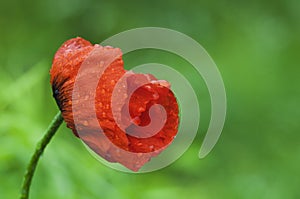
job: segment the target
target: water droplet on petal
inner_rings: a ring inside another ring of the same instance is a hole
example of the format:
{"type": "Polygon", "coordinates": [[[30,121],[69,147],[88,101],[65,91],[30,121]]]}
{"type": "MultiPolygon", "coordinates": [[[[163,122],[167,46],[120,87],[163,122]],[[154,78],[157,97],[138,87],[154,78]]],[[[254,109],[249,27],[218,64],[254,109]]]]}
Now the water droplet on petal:
{"type": "Polygon", "coordinates": [[[152,89],[150,85],[146,85],[145,88],[146,89],[149,91],[153,90],[152,89]]]}
{"type": "Polygon", "coordinates": [[[144,107],[140,107],[138,110],[139,113],[140,111],[140,113],[145,111],[145,108],[144,107]]]}
{"type": "Polygon", "coordinates": [[[159,95],[156,91],[153,95],[154,100],[157,100],[159,97],[159,95]]]}
{"type": "Polygon", "coordinates": [[[85,120],[83,123],[84,126],[88,126],[88,121],[85,120]]]}

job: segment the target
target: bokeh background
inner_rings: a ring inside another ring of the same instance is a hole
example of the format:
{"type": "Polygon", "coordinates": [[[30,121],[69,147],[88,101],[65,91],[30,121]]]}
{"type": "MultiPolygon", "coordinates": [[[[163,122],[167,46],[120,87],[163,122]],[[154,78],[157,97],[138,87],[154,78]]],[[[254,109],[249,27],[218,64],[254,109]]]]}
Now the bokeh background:
{"type": "Polygon", "coordinates": [[[198,152],[209,122],[210,112],[209,95],[204,84],[185,61],[174,55],[159,51],[149,50],[134,52],[124,57],[127,69],[140,63],[157,62],[173,66],[188,78],[197,92],[201,109],[201,119],[199,132],[192,145],[184,155],[173,164],[161,170],[152,173],[135,175],[119,172],[106,167],[93,158],[77,138],[63,125],[47,148],[37,168],[31,190],[31,198],[62,198],[66,199],[99,198],[133,199],[172,198],[210,199],[229,198],[245,199],[262,198],[267,199],[300,198],[299,186],[300,182],[300,121],[300,92],[299,88],[300,80],[299,54],[300,50],[300,4],[298,0],[280,0],[274,1],[264,0],[244,1],[232,0],[206,1],[202,0],[182,1],[136,1],[56,0],[31,0],[27,1],[15,0],[6,1],[0,0],[0,198],[18,198],[23,174],[36,143],[42,136],[45,129],[58,110],[52,96],[48,73],[54,53],[65,40],[79,35],[97,44],[109,36],[128,29],[147,26],[156,26],[174,29],[190,36],[203,45],[215,61],[223,77],[227,92],[228,102],[227,120],[220,140],[212,152],[204,159],[198,159],[198,152]]]}

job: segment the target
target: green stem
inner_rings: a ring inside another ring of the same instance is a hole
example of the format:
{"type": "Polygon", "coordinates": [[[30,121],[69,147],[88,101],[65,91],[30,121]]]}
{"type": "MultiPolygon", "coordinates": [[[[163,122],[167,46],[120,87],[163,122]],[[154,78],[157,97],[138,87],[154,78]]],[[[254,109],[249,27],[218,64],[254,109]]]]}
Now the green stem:
{"type": "Polygon", "coordinates": [[[44,136],[38,143],[36,146],[35,151],[32,156],[27,168],[23,181],[21,190],[21,194],[20,199],[28,199],[30,187],[35,170],[40,157],[43,153],[44,150],[51,139],[55,134],[57,130],[61,124],[63,120],[63,119],[60,112],[56,114],[56,115],[48,127],[44,136]]]}

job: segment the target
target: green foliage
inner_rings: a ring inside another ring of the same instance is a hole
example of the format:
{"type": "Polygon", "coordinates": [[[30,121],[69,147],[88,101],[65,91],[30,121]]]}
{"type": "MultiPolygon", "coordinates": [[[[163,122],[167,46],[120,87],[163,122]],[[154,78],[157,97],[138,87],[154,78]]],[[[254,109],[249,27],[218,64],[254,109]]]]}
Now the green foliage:
{"type": "Polygon", "coordinates": [[[157,51],[148,51],[134,52],[125,57],[127,68],[150,61],[172,65],[190,79],[197,93],[201,107],[201,120],[199,134],[190,148],[177,162],[162,170],[147,174],[137,175],[121,173],[106,167],[95,160],[87,151],[80,141],[63,125],[46,150],[37,168],[31,191],[31,198],[62,198],[66,199],[93,198],[118,198],[122,199],[149,198],[192,198],[203,199],[236,198],[240,199],[265,198],[299,198],[299,169],[300,161],[299,128],[300,109],[299,76],[300,72],[299,63],[300,4],[297,0],[261,1],[183,1],[127,1],[65,0],[0,1],[0,149],[0,198],[17,198],[26,166],[37,142],[57,111],[51,92],[48,73],[54,53],[64,40],[80,35],[96,44],[110,36],[126,29],[147,26],[158,26],[175,29],[189,35],[203,45],[216,62],[224,79],[228,97],[228,112],[226,124],[220,140],[211,154],[204,159],[199,160],[197,156],[209,119],[210,109],[209,96],[203,82],[198,80],[188,64],[178,57],[157,51]]]}

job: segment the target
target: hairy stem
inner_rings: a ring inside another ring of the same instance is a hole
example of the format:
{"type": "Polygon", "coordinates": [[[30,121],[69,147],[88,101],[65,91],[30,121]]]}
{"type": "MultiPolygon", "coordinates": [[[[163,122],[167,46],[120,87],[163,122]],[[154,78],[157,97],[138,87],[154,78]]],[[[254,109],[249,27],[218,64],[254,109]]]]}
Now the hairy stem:
{"type": "Polygon", "coordinates": [[[38,162],[44,150],[50,141],[51,139],[55,134],[57,130],[61,124],[63,120],[63,119],[60,112],[56,114],[56,115],[48,127],[45,134],[41,140],[40,140],[36,146],[35,150],[28,165],[23,181],[21,189],[21,194],[20,199],[28,199],[29,195],[30,188],[33,176],[38,162]]]}

